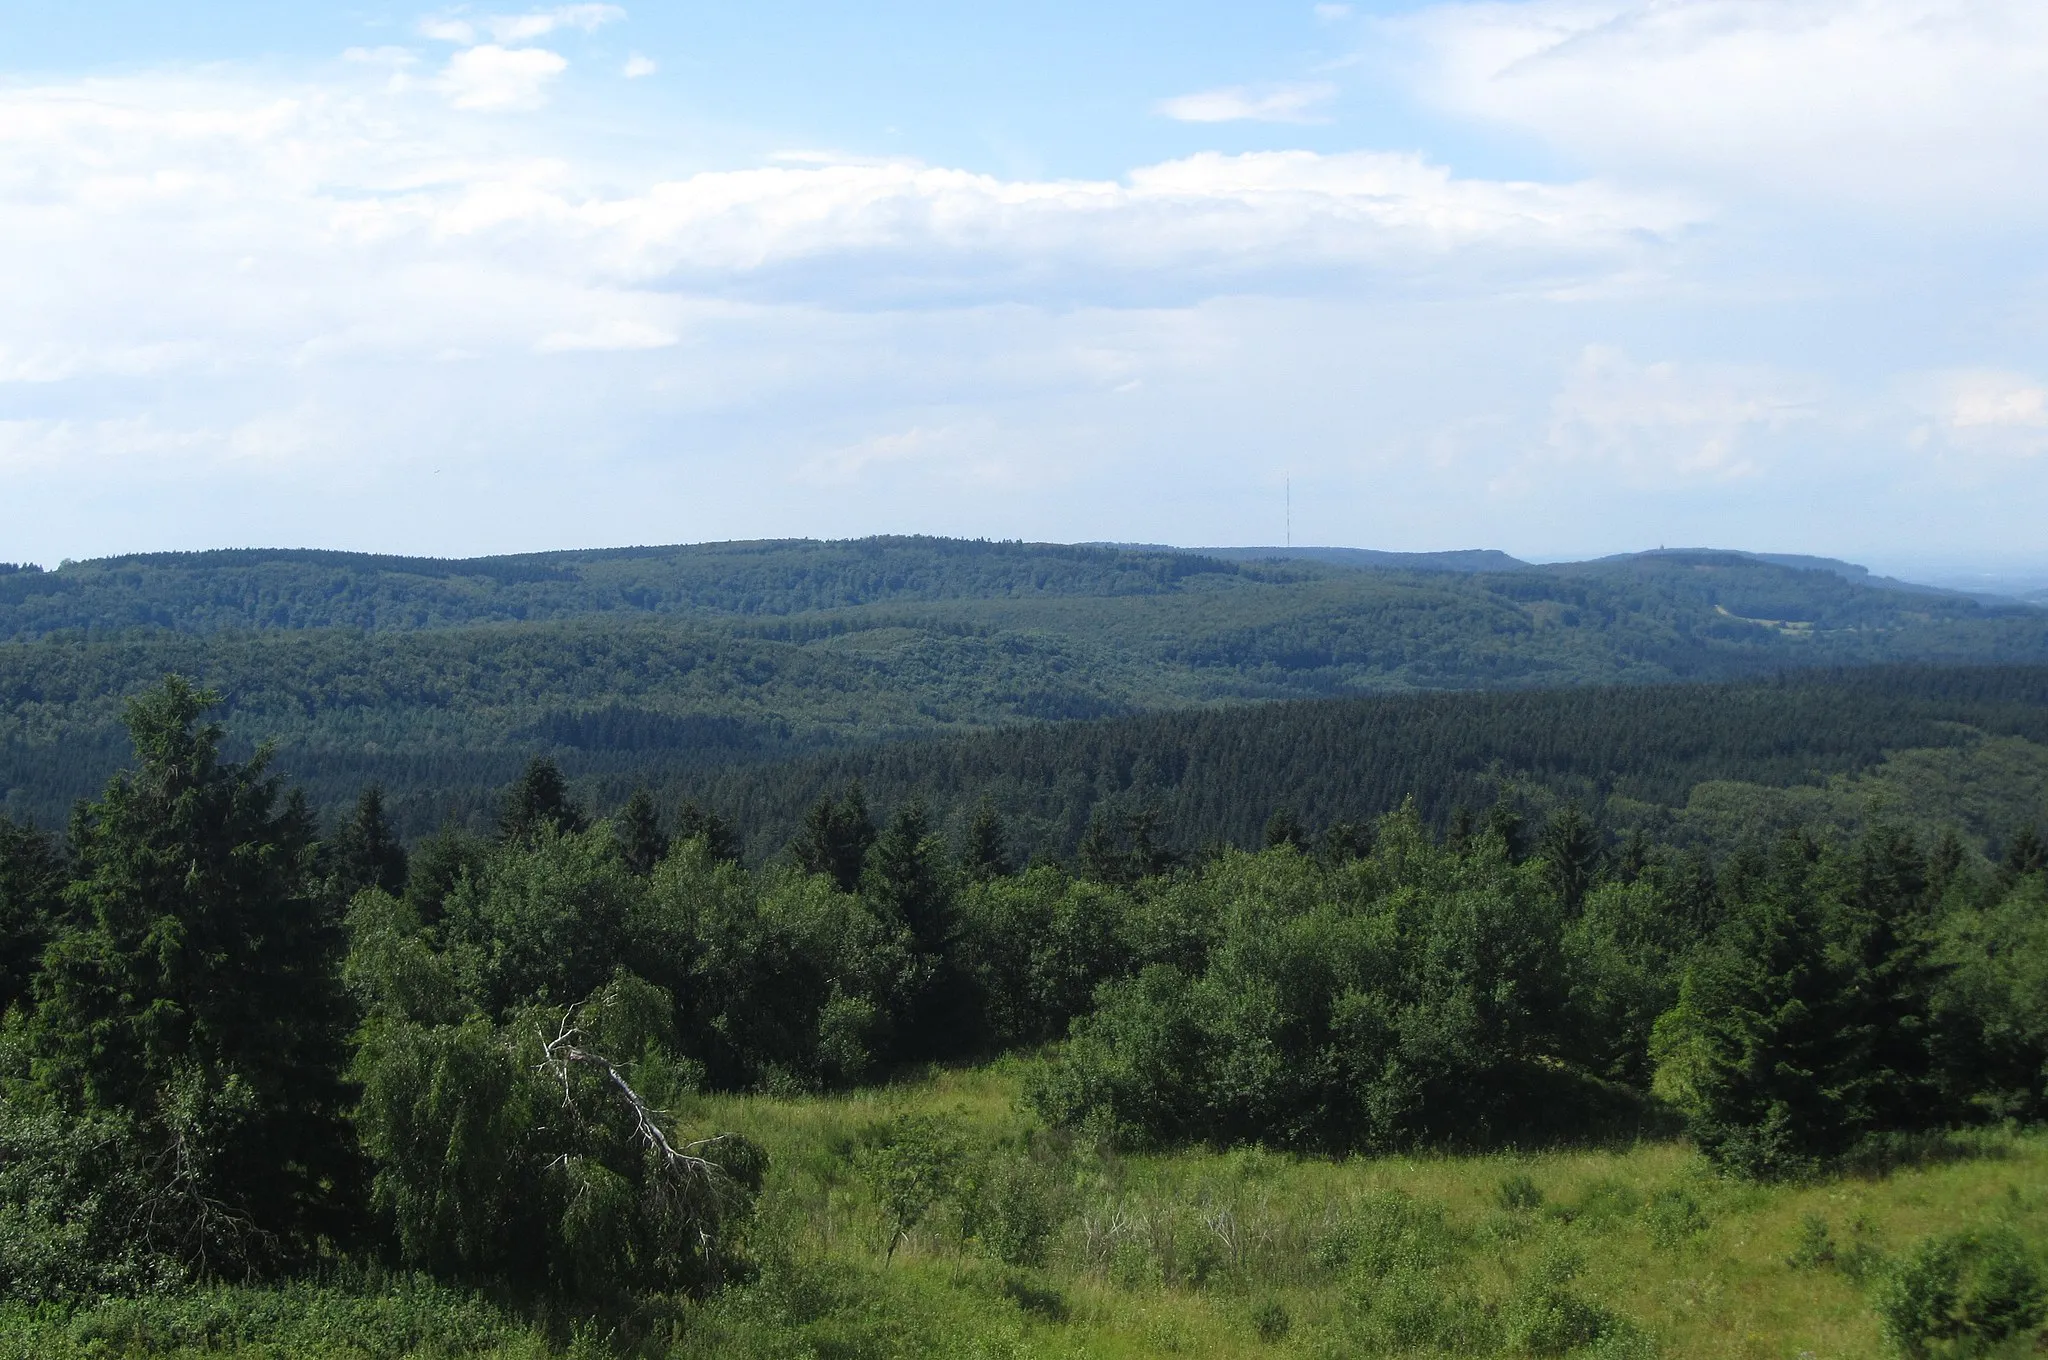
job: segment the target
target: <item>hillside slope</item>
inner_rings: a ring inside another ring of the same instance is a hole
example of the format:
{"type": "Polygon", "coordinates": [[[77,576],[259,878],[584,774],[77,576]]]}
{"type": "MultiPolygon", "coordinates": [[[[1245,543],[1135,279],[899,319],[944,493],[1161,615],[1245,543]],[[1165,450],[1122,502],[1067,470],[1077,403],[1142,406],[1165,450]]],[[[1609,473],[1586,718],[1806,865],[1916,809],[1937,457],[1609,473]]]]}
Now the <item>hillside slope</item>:
{"type": "Polygon", "coordinates": [[[666,777],[885,739],[1253,701],[1436,689],[1523,689],[1734,678],[1795,668],[1899,662],[2048,663],[2048,612],[1888,589],[1734,553],[1669,554],[1509,571],[1396,570],[1313,561],[1239,562],[1169,551],[902,539],[637,549],[444,562],[311,552],[236,552],[140,557],[0,574],[0,743],[0,810],[52,824],[122,761],[121,700],[172,670],[220,689],[237,738],[275,740],[283,763],[329,805],[372,777],[415,799],[414,817],[503,781],[533,752],[551,750],[593,778],[655,768],[666,777]]]}

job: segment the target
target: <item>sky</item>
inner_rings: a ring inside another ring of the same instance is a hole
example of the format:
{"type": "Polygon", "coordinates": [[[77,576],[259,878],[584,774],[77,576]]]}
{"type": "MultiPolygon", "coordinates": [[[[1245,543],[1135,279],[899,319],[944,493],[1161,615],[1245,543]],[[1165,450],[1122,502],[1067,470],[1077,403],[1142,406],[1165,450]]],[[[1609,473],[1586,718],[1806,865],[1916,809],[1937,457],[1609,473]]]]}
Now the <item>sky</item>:
{"type": "Polygon", "coordinates": [[[450,556],[643,543],[887,533],[1199,544],[1316,543],[1409,551],[1489,546],[1540,560],[1697,544],[1835,555],[1924,578],[2048,574],[2048,16],[2041,0],[1509,0],[1500,3],[954,2],[581,3],[553,6],[0,0],[0,562],[226,546],[314,546],[450,556]]]}

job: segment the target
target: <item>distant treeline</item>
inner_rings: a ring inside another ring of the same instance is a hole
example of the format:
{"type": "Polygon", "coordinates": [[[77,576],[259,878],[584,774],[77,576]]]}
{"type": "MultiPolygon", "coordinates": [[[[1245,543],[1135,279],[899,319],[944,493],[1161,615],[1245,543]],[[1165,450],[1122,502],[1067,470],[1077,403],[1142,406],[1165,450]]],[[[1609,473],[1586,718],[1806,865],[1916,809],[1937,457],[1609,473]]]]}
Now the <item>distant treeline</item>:
{"type": "MultiPolygon", "coordinates": [[[[955,739],[891,743],[783,762],[679,772],[647,781],[666,803],[697,799],[722,809],[747,831],[747,851],[758,859],[786,842],[814,801],[857,781],[878,807],[923,797],[940,825],[959,826],[986,800],[1011,823],[1021,855],[1071,857],[1098,810],[1124,815],[1150,811],[1185,852],[1207,844],[1254,846],[1274,809],[1286,806],[1310,828],[1379,817],[1412,796],[1425,823],[1444,829],[1460,809],[1479,811],[1519,785],[1551,804],[1573,801],[1600,816],[1611,798],[1669,806],[1703,780],[1732,780],[1784,786],[1869,767],[1894,750],[1956,745],[1980,733],[2048,743],[2048,667],[1901,667],[1789,674],[1762,682],[1593,688],[1533,692],[1428,694],[1312,701],[1047,725],[955,739]]],[[[616,805],[659,766],[586,779],[602,804],[616,805]]]]}
{"type": "MultiPolygon", "coordinates": [[[[667,714],[623,698],[585,708],[555,710],[522,729],[523,742],[471,750],[413,745],[365,712],[359,747],[320,750],[285,741],[277,761],[326,816],[340,812],[366,783],[380,783],[398,833],[414,841],[450,821],[479,830],[491,820],[499,791],[536,754],[547,754],[594,806],[615,807],[644,785],[668,808],[691,798],[722,809],[746,830],[745,853],[756,862],[786,842],[810,804],[857,779],[880,808],[922,795],[938,824],[955,829],[985,799],[1001,811],[1024,857],[1070,857],[1098,808],[1119,816],[1149,809],[1191,850],[1207,843],[1253,845],[1273,808],[1288,805],[1310,826],[1381,816],[1413,792],[1425,822],[1442,829],[1458,808],[1485,808],[1510,787],[1544,807],[1571,800],[1604,817],[1612,800],[1670,808],[1706,779],[1784,787],[1869,768],[1892,751],[1963,745],[1983,734],[2048,742],[2048,665],[1962,667],[1902,666],[1788,673],[1768,680],[1501,692],[1445,692],[1284,702],[1029,725],[948,738],[883,741],[821,752],[816,735],[785,719],[667,714]]],[[[61,741],[18,746],[6,752],[17,793],[0,811],[53,828],[128,754],[125,734],[96,730],[61,741]]],[[[620,674],[613,657],[592,668],[596,676],[620,674]]]]}

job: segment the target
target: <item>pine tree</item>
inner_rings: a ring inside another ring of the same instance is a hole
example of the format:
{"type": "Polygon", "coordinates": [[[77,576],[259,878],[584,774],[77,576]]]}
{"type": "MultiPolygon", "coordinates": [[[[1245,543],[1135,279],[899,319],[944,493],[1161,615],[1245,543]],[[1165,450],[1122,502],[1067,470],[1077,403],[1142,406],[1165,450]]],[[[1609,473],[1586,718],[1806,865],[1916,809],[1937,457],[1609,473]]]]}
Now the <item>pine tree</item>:
{"type": "Polygon", "coordinates": [[[1330,824],[1319,838],[1319,850],[1323,859],[1329,864],[1341,864],[1365,858],[1371,853],[1373,843],[1372,830],[1369,825],[1340,819],[1330,824]]]}
{"type": "Polygon", "coordinates": [[[531,760],[520,778],[506,794],[499,822],[500,837],[510,843],[528,843],[541,834],[545,826],[565,835],[587,830],[588,822],[583,810],[572,798],[560,770],[552,759],[542,756],[531,760]]]}
{"type": "Polygon", "coordinates": [[[350,819],[337,831],[330,848],[330,861],[339,896],[345,901],[366,888],[377,888],[396,896],[404,892],[408,863],[405,850],[392,833],[385,812],[382,786],[374,783],[362,790],[350,819]]]}
{"type": "Polygon", "coordinates": [[[857,781],[849,785],[838,803],[828,796],[812,806],[791,848],[798,864],[808,873],[829,875],[843,893],[857,891],[869,848],[874,844],[876,834],[861,787],[857,781]]]}
{"type": "Polygon", "coordinates": [[[1658,1091],[1684,1111],[1696,1142],[1712,1159],[1736,1171],[1763,1179],[1804,1175],[1849,1150],[1867,1129],[1859,1036],[1853,1032],[1854,978],[1832,951],[1806,847],[1793,841],[1781,848],[1773,880],[1765,891],[1738,906],[1715,945],[1686,971],[1677,1006],[1658,1021],[1653,1039],[1658,1091]]]}
{"type": "MultiPolygon", "coordinates": [[[[198,720],[218,699],[174,677],[129,705],[126,717],[140,763],[73,818],[76,864],[65,902],[78,923],[52,944],[37,984],[39,1004],[27,1036],[36,1095],[73,1118],[113,1117],[121,1121],[120,1172],[100,1177],[111,1196],[123,1185],[139,1197],[120,1241],[82,1248],[159,1254],[195,1275],[266,1269],[308,1257],[318,1237],[343,1229],[353,1174],[341,1072],[348,1018],[337,976],[342,940],[316,904],[313,823],[298,800],[281,801],[263,749],[246,765],[219,760],[220,728],[198,720]]],[[[105,1206],[71,1206],[88,1218],[105,1206]]]]}
{"type": "Polygon", "coordinates": [[[447,899],[461,881],[477,877],[491,850],[488,842],[470,834],[451,822],[419,844],[409,858],[404,901],[422,924],[433,925],[441,920],[447,899]]]}
{"type": "Polygon", "coordinates": [[[2037,828],[2031,825],[2022,828],[2009,842],[2002,866],[2002,879],[2009,884],[2030,873],[2038,873],[2048,868],[2048,840],[2044,840],[2037,828]]]}
{"type": "Polygon", "coordinates": [[[982,882],[1008,875],[1011,871],[1007,848],[1007,832],[991,801],[985,796],[978,805],[974,816],[968,827],[960,858],[961,871],[969,881],[982,882]]]}
{"type": "Polygon", "coordinates": [[[741,857],[737,836],[729,823],[694,800],[684,802],[677,819],[677,839],[682,841],[703,840],[707,852],[715,861],[738,862],[741,857]]]}
{"type": "Polygon", "coordinates": [[[0,1014],[16,1003],[29,1001],[29,984],[61,917],[60,895],[64,879],[63,863],[51,836],[0,815],[0,1014]]]}
{"type": "Polygon", "coordinates": [[[1496,801],[1489,810],[1485,822],[1485,833],[1500,840],[1510,861],[1519,861],[1524,853],[1525,818],[1504,795],[1496,801]]]}
{"type": "Polygon", "coordinates": [[[864,894],[896,915],[910,930],[919,953],[935,956],[946,952],[952,931],[950,891],[944,870],[942,843],[932,832],[923,802],[916,798],[899,810],[869,850],[863,876],[864,894]]]}
{"type": "Polygon", "coordinates": [[[1100,883],[1117,884],[1128,882],[1133,876],[1127,855],[1119,844],[1109,817],[1099,807],[1091,816],[1077,849],[1079,869],[1083,877],[1100,883]]]}
{"type": "Polygon", "coordinates": [[[1936,929],[1930,906],[1927,863],[1908,834],[1899,828],[1879,826],[1866,833],[1856,850],[1838,928],[1853,975],[1843,1027],[1860,1045],[1853,1062],[1863,1123],[1875,1130],[1916,1130],[1938,1127],[1960,1112],[1946,1097],[1935,1025],[1936,997],[1949,970],[1936,960],[1936,929]]]}
{"type": "Polygon", "coordinates": [[[1308,843],[1308,834],[1291,808],[1283,806],[1272,813],[1265,826],[1263,836],[1265,848],[1270,849],[1285,845],[1299,850],[1305,849],[1308,843]]]}
{"type": "Polygon", "coordinates": [[[1596,878],[1602,853],[1599,833],[1590,820],[1574,805],[1568,805],[1551,817],[1542,834],[1538,848],[1546,879],[1558,900],[1568,911],[1576,912],[1596,878]]]}
{"type": "Polygon", "coordinates": [[[659,815],[650,793],[643,787],[636,789],[620,812],[614,826],[614,836],[626,865],[635,875],[646,876],[667,856],[670,846],[668,838],[661,829],[659,815]]]}
{"type": "Polygon", "coordinates": [[[1928,895],[1930,903],[1938,905],[1961,873],[1968,859],[1968,851],[1954,826],[1944,828],[1929,856],[1927,865],[1928,895]]]}
{"type": "Polygon", "coordinates": [[[1454,853],[1463,854],[1468,848],[1473,837],[1475,821],[1471,808],[1461,804],[1454,808],[1446,832],[1445,847],[1454,853]]]}

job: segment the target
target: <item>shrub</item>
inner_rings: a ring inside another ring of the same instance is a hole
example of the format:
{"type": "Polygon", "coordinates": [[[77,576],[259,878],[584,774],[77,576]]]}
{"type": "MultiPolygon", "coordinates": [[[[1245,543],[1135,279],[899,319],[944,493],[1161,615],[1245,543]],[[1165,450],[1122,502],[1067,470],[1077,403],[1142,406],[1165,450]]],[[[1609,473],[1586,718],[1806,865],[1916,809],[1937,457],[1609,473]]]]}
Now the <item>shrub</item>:
{"type": "Polygon", "coordinates": [[[969,1198],[970,1230],[986,1254],[1011,1266],[1042,1266],[1062,1216],[1062,1197],[1050,1171],[1028,1156],[1001,1156],[987,1161],[979,1170],[969,1198]]]}
{"type": "Polygon", "coordinates": [[[1496,1201],[1502,1209],[1512,1212],[1529,1212],[1541,1207],[1544,1197],[1542,1191],[1526,1173],[1518,1172],[1503,1177],[1497,1186],[1496,1201]]]}
{"type": "Polygon", "coordinates": [[[932,1208],[957,1193],[966,1152],[959,1132],[951,1122],[927,1116],[904,1116],[869,1129],[855,1153],[855,1165],[885,1214],[889,1233],[885,1257],[892,1260],[894,1251],[932,1208]]]}
{"type": "Polygon", "coordinates": [[[1510,1350],[1538,1357],[1563,1356],[1581,1348],[1615,1338],[1633,1330],[1611,1311],[1577,1294],[1570,1286],[1580,1267],[1576,1257],[1562,1251],[1547,1255],[1521,1283],[1507,1308],[1507,1342],[1510,1350]]]}
{"type": "Polygon", "coordinates": [[[1254,1309],[1250,1319],[1255,1334],[1262,1343],[1276,1344],[1286,1339],[1290,1332],[1292,1324],[1290,1315],[1285,1307],[1276,1300],[1267,1300],[1254,1309]]]}
{"type": "Polygon", "coordinates": [[[2039,1271],[2019,1236],[2006,1228],[1929,1237],[1911,1248],[1882,1279],[1874,1300],[1884,1334],[1906,1356],[1917,1358],[1938,1354],[1973,1355],[2041,1322],[2048,1309],[2048,1294],[2039,1271]]]}
{"type": "Polygon", "coordinates": [[[1653,1193],[1645,1206],[1644,1215],[1654,1243],[1661,1248],[1672,1249],[1683,1245],[1706,1230],[1710,1222],[1696,1199],[1688,1192],[1675,1188],[1667,1188],[1653,1193]]]}

